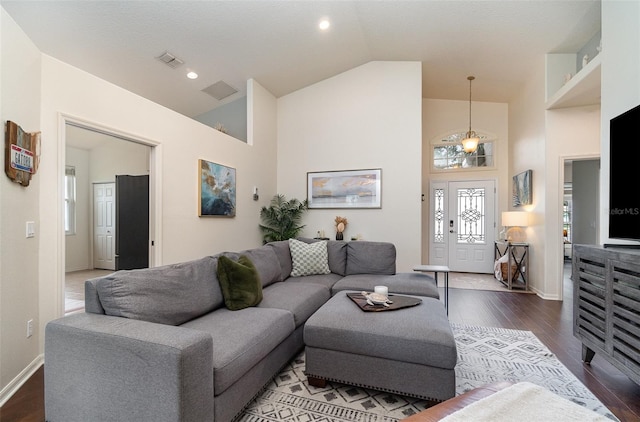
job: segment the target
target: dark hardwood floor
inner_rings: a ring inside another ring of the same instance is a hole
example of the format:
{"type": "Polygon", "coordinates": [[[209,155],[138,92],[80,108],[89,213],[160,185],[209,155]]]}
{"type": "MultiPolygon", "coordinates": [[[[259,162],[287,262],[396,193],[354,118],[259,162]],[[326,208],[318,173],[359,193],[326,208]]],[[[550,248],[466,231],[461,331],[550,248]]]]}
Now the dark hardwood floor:
{"type": "Polygon", "coordinates": [[[10,399],[0,409],[0,422],[44,422],[44,384],[43,367],[40,367],[10,399]]]}
{"type": "MultiPolygon", "coordinates": [[[[449,318],[451,322],[464,324],[499,327],[532,331],[560,360],[585,385],[623,422],[640,421],[640,387],[597,354],[590,365],[583,364],[581,360],[581,343],[572,335],[572,288],[570,280],[565,280],[564,302],[547,301],[530,294],[449,289],[449,318]]],[[[43,372],[41,368],[0,410],[0,422],[40,422],[44,421],[43,372]]]]}
{"type": "Polygon", "coordinates": [[[604,359],[596,354],[590,365],[584,364],[581,359],[582,353],[581,343],[573,335],[573,285],[566,270],[565,274],[564,291],[564,302],[544,300],[535,295],[519,293],[511,293],[450,289],[449,294],[449,321],[457,323],[532,331],[583,384],[587,386],[602,403],[623,422],[631,422],[640,421],[640,387],[604,359]]]}

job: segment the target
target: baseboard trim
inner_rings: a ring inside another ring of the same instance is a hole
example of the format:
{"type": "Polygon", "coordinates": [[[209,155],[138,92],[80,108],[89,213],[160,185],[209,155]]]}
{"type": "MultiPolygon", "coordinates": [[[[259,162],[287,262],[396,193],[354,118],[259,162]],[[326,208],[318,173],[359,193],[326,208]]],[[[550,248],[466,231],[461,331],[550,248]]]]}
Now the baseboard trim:
{"type": "Polygon", "coordinates": [[[40,354],[12,380],[0,391],[0,407],[4,406],[7,401],[9,400],[44,363],[44,354],[40,354]]]}
{"type": "Polygon", "coordinates": [[[533,291],[536,295],[542,299],[546,300],[561,301],[560,297],[557,294],[555,295],[542,294],[544,293],[538,289],[531,287],[530,286],[530,290],[533,291]]]}

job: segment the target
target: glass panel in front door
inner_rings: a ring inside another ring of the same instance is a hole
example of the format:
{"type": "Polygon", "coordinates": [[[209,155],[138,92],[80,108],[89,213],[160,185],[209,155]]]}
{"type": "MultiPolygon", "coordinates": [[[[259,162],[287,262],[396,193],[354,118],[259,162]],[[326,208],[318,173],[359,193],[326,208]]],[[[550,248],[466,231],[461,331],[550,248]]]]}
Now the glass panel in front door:
{"type": "Polygon", "coordinates": [[[445,221],[444,188],[435,188],[434,191],[434,232],[433,243],[445,243],[444,233],[445,235],[444,219],[445,221]]]}
{"type": "Polygon", "coordinates": [[[486,239],[485,204],[485,188],[466,188],[457,190],[457,223],[458,229],[456,238],[456,242],[460,244],[471,243],[484,243],[486,239]]]}

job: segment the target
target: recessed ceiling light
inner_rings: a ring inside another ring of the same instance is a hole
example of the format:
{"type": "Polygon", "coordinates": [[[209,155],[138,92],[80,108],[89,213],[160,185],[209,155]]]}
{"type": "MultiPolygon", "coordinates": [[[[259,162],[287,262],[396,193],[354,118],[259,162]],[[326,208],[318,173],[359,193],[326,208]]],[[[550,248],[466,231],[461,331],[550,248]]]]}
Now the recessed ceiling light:
{"type": "Polygon", "coordinates": [[[330,27],[330,23],[329,20],[325,19],[322,19],[319,24],[319,28],[322,30],[326,30],[330,27]]]}
{"type": "Polygon", "coordinates": [[[186,76],[190,79],[194,79],[198,78],[198,74],[195,72],[192,71],[188,72],[186,76]]]}

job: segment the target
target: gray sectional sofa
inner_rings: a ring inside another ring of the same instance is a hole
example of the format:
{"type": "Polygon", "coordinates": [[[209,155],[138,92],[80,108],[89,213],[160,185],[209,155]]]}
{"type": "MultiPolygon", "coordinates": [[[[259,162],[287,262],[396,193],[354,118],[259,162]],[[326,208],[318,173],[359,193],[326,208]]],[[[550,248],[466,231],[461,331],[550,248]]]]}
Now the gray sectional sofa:
{"type": "Polygon", "coordinates": [[[293,265],[289,242],[283,240],[240,252],[228,252],[188,262],[141,270],[121,271],[85,282],[86,312],[57,319],[47,324],[45,336],[45,398],[46,420],[50,422],[97,421],[231,421],[303,347],[303,328],[307,319],[337,292],[343,290],[372,290],[375,285],[386,285],[392,293],[438,298],[438,291],[432,278],[419,273],[396,273],[396,249],[392,243],[361,241],[349,242],[327,241],[329,273],[291,277],[293,265]],[[262,299],[258,305],[234,311],[227,309],[217,276],[217,263],[221,254],[235,260],[242,255],[249,257],[260,277],[262,299]]]}

